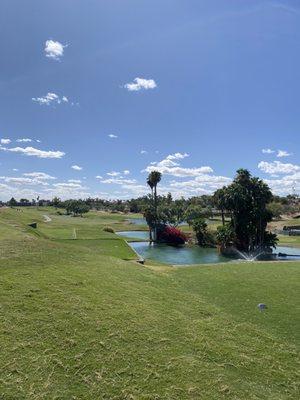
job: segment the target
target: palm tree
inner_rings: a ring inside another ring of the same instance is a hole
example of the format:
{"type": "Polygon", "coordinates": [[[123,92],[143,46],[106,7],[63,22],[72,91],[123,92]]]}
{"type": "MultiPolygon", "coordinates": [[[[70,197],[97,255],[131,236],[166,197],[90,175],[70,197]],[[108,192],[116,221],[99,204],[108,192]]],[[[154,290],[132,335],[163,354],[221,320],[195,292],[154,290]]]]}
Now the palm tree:
{"type": "Polygon", "coordinates": [[[150,174],[147,180],[147,183],[151,190],[151,195],[153,200],[153,190],[154,186],[151,180],[150,179],[150,174]]]}
{"type": "Polygon", "coordinates": [[[158,171],[153,170],[149,175],[147,181],[147,183],[151,189],[152,193],[152,198],[154,201],[155,222],[155,241],[156,239],[156,234],[157,212],[157,186],[161,179],[162,174],[158,171]]]}
{"type": "Polygon", "coordinates": [[[226,188],[224,187],[215,191],[214,195],[213,196],[216,207],[220,210],[221,210],[222,222],[223,227],[225,224],[225,217],[226,199],[226,188]]]}
{"type": "Polygon", "coordinates": [[[155,171],[155,170],[151,172],[148,177],[148,181],[147,182],[150,187],[152,186],[154,190],[154,204],[156,212],[157,210],[157,186],[161,179],[162,174],[158,171],[155,171]]]}

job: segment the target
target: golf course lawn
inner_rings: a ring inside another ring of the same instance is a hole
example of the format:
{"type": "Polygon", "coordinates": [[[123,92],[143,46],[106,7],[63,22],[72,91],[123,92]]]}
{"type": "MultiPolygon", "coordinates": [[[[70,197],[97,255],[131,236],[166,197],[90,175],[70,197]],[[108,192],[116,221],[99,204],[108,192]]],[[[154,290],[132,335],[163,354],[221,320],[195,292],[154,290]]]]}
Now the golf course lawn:
{"type": "Polygon", "coordinates": [[[40,399],[89,400],[107,399],[150,400],[166,399],[212,399],[278,400],[299,398],[299,354],[300,262],[228,263],[224,264],[175,268],[148,261],[145,266],[137,264],[135,254],[121,237],[102,230],[108,226],[116,230],[140,229],[137,225],[130,225],[122,215],[91,212],[82,218],[58,215],[55,209],[43,207],[17,209],[0,208],[0,400],[40,399]],[[261,313],[257,307],[258,303],[267,303],[268,309],[261,313]],[[30,222],[37,222],[37,229],[27,227],[30,222]],[[45,214],[52,220],[46,223],[45,214]]]}

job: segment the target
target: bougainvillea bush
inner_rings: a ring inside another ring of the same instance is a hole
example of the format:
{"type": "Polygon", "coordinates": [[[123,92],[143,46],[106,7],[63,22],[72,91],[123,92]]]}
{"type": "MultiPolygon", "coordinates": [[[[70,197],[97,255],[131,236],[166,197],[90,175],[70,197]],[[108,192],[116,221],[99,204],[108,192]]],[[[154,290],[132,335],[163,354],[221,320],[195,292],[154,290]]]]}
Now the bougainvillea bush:
{"type": "Polygon", "coordinates": [[[158,240],[161,242],[174,245],[180,245],[184,244],[187,240],[186,236],[180,229],[173,227],[166,226],[159,234],[158,240]]]}

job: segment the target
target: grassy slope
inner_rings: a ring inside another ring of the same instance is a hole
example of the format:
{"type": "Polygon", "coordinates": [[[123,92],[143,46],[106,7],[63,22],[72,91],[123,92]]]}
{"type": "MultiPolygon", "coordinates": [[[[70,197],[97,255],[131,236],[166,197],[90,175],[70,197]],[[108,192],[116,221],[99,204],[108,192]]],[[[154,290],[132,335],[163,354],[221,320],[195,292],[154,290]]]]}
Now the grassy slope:
{"type": "Polygon", "coordinates": [[[122,240],[101,231],[101,225],[117,223],[122,227],[121,217],[94,214],[82,219],[76,218],[54,217],[51,223],[40,222],[38,232],[26,228],[24,224],[33,220],[42,221],[40,211],[24,211],[21,216],[13,210],[0,210],[0,315],[1,319],[0,342],[0,399],[235,399],[297,399],[297,345],[299,341],[299,263],[268,263],[238,264],[185,268],[174,268],[159,266],[144,267],[132,262],[118,259],[134,257],[122,240]],[[61,239],[62,228],[68,233],[75,226],[85,239],[75,240],[61,239]],[[270,309],[264,313],[258,313],[256,306],[258,302],[266,302],[270,309]],[[46,235],[56,239],[47,240],[46,235]]]}

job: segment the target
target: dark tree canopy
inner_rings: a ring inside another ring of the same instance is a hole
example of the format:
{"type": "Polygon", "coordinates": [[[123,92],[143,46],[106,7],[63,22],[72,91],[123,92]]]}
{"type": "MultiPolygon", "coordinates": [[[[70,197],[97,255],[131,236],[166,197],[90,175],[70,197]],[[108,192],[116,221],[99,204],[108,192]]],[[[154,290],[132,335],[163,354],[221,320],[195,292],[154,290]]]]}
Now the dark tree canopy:
{"type": "Polygon", "coordinates": [[[276,236],[266,231],[267,225],[272,219],[272,213],[267,206],[272,201],[273,197],[272,193],[268,185],[258,178],[252,176],[248,170],[244,169],[239,169],[233,183],[218,192],[218,201],[226,211],[230,213],[231,219],[230,223],[235,239],[235,244],[238,249],[249,252],[261,247],[271,247],[276,245],[276,236]]]}

